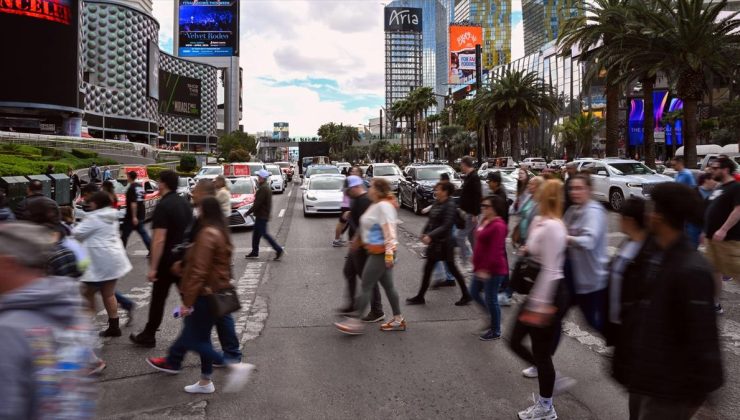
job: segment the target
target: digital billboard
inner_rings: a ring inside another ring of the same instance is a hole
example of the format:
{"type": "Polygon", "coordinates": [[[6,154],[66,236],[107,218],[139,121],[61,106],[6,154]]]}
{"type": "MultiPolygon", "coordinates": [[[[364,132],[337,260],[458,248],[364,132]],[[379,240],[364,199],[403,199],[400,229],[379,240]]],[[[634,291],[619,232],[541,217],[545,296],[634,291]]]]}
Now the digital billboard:
{"type": "MultiPolygon", "coordinates": [[[[668,92],[664,91],[655,91],[653,95],[654,135],[656,142],[662,142],[664,138],[666,145],[671,146],[675,141],[677,145],[683,145],[683,140],[681,130],[681,121],[676,121],[672,127],[663,121],[663,116],[667,113],[676,111],[683,108],[683,104],[681,100],[677,98],[670,98],[668,92]]],[[[644,130],[643,126],[645,113],[643,99],[636,98],[631,100],[630,105],[630,110],[628,119],[629,141],[629,146],[638,146],[644,144],[644,130]]]]}
{"type": "Polygon", "coordinates": [[[285,122],[275,122],[273,130],[273,140],[284,140],[289,139],[289,123],[285,122]]]}
{"type": "Polygon", "coordinates": [[[79,89],[80,83],[78,70],[79,46],[79,0],[0,0],[0,37],[3,41],[2,51],[3,63],[0,67],[0,102],[8,102],[28,104],[42,104],[53,107],[79,109],[79,89]]]}
{"type": "Polygon", "coordinates": [[[482,27],[476,26],[469,26],[451,25],[449,33],[450,49],[449,76],[448,80],[450,84],[468,84],[475,81],[476,71],[476,45],[481,43],[482,35],[482,27]]]}
{"type": "Polygon", "coordinates": [[[187,117],[200,118],[201,114],[201,80],[188,77],[161,70],[159,72],[159,113],[187,117]]]}
{"type": "Polygon", "coordinates": [[[147,90],[149,98],[159,99],[159,67],[160,51],[156,41],[150,41],[148,45],[147,81],[147,90]]]}
{"type": "Polygon", "coordinates": [[[178,49],[178,55],[185,57],[202,57],[233,56],[238,55],[239,32],[238,28],[239,0],[179,0],[178,20],[179,24],[178,49]]]}
{"type": "Polygon", "coordinates": [[[422,8],[394,7],[386,7],[384,10],[384,23],[385,32],[405,32],[422,33],[422,8]]]}

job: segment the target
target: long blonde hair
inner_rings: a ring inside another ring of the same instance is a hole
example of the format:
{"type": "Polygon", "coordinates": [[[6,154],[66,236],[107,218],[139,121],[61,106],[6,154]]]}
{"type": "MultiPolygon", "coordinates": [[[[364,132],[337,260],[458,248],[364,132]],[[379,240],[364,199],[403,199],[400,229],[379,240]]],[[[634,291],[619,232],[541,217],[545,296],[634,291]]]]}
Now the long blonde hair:
{"type": "Polygon", "coordinates": [[[560,180],[554,179],[550,179],[541,184],[538,189],[537,200],[539,204],[539,208],[538,212],[540,216],[551,218],[561,219],[563,215],[563,207],[564,197],[563,184],[560,180]]]}

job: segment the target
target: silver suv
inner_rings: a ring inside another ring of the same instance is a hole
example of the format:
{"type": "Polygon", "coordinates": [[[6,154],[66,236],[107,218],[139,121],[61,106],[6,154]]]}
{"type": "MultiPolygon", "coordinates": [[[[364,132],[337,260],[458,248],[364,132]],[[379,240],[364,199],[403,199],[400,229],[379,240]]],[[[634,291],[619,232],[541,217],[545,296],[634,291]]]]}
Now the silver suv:
{"type": "Polygon", "coordinates": [[[625,199],[630,197],[649,198],[651,190],[659,183],[674,181],[670,177],[659,174],[640,162],[633,160],[608,158],[600,160],[575,160],[579,172],[583,171],[591,173],[593,198],[599,201],[608,202],[613,209],[617,211],[621,209],[625,199]]]}
{"type": "Polygon", "coordinates": [[[367,182],[376,177],[386,179],[389,183],[394,194],[398,193],[400,183],[404,178],[403,174],[398,166],[393,163],[374,163],[368,167],[365,174],[365,178],[367,182]]]}

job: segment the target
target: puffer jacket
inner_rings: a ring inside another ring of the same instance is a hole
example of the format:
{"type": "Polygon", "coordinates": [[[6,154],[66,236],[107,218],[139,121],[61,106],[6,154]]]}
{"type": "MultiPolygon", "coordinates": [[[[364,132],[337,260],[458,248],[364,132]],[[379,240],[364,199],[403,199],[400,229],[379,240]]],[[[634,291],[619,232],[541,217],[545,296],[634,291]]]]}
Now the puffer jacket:
{"type": "Polygon", "coordinates": [[[434,203],[429,213],[429,218],[422,233],[427,235],[432,239],[432,243],[438,244],[442,244],[446,246],[453,246],[452,233],[452,229],[455,222],[457,211],[457,206],[451,198],[443,203],[437,202],[434,203]]]}
{"type": "Polygon", "coordinates": [[[83,244],[91,262],[81,279],[84,282],[99,282],[121,278],[131,271],[132,267],[120,238],[118,211],[110,206],[87,213],[82,222],[73,229],[73,237],[83,244]]]}
{"type": "Polygon", "coordinates": [[[623,278],[620,313],[622,325],[618,332],[613,361],[613,375],[632,393],[674,400],[679,400],[703,397],[721,386],[723,377],[716,316],[714,312],[714,291],[712,270],[708,262],[684,238],[665,251],[658,249],[653,242],[648,242],[625,271],[623,278]]]}
{"type": "Polygon", "coordinates": [[[210,226],[204,226],[198,232],[193,243],[188,250],[185,257],[185,267],[180,286],[183,305],[187,307],[192,307],[198,296],[207,295],[215,291],[231,288],[231,260],[233,247],[227,244],[223,233],[217,228],[210,226]]]}

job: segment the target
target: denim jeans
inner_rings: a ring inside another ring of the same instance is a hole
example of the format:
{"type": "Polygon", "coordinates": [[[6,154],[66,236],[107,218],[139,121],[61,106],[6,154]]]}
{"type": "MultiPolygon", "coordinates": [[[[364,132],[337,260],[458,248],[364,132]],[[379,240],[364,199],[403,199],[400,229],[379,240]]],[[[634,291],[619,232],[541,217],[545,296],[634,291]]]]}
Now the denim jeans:
{"type": "Polygon", "coordinates": [[[454,276],[453,276],[444,262],[441,261],[436,264],[434,272],[434,277],[439,278],[444,277],[444,280],[450,282],[454,282],[455,280],[454,276]]]}
{"type": "Polygon", "coordinates": [[[470,214],[466,214],[465,221],[465,229],[458,229],[456,233],[457,244],[460,248],[461,257],[464,261],[468,261],[472,255],[472,250],[474,246],[475,229],[477,224],[477,216],[470,214]],[[469,241],[470,246],[467,245],[469,241]]]}
{"type": "Polygon", "coordinates": [[[115,297],[118,303],[123,309],[128,311],[132,309],[134,307],[134,303],[129,298],[122,294],[116,291],[115,293],[115,297]]]}
{"type": "Polygon", "coordinates": [[[252,255],[259,255],[259,247],[261,238],[263,237],[266,239],[276,252],[282,251],[282,248],[268,232],[267,227],[268,220],[256,218],[255,221],[254,228],[252,236],[252,255]]]}
{"type": "Polygon", "coordinates": [[[501,313],[498,298],[498,291],[506,276],[502,275],[498,276],[493,276],[484,282],[474,275],[470,287],[470,293],[472,297],[480,306],[489,311],[491,323],[490,329],[497,335],[501,335],[501,313]],[[480,296],[481,291],[484,291],[485,301],[480,296]]]}
{"type": "Polygon", "coordinates": [[[136,227],[132,225],[131,221],[125,220],[121,226],[121,239],[125,248],[126,248],[128,239],[132,232],[134,231],[138,232],[142,239],[148,251],[150,249],[151,241],[149,235],[144,226],[143,220],[140,220],[136,227]]]}
{"type": "Polygon", "coordinates": [[[240,350],[240,343],[235,330],[235,322],[231,314],[227,314],[217,320],[215,325],[223,353],[224,360],[228,363],[237,363],[241,362],[242,354],[240,350]]]}
{"type": "Polygon", "coordinates": [[[216,320],[210,313],[208,301],[205,296],[199,296],[193,306],[193,313],[183,319],[184,325],[180,335],[172,345],[169,350],[167,358],[168,363],[175,369],[180,369],[185,355],[187,351],[192,351],[200,354],[201,364],[201,377],[204,379],[209,379],[213,372],[213,363],[224,364],[224,357],[213,348],[211,340],[211,332],[216,320]]]}

